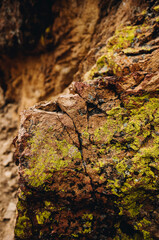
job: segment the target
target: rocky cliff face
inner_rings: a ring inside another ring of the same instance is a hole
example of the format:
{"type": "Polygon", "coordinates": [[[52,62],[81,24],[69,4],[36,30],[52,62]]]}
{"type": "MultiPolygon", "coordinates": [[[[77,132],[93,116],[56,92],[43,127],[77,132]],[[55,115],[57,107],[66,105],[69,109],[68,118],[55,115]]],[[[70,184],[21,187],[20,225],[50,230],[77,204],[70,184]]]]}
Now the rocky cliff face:
{"type": "MultiPolygon", "coordinates": [[[[6,0],[2,2],[1,10],[2,22],[0,35],[1,39],[0,45],[2,52],[0,62],[1,87],[6,101],[18,103],[20,110],[31,106],[39,101],[45,100],[62,92],[73,80],[80,81],[83,79],[83,75],[90,69],[100,55],[99,50],[105,46],[108,38],[113,34],[120,25],[130,24],[129,21],[136,17],[137,13],[142,11],[147,6],[145,1],[128,1],[124,2],[118,1],[105,1],[99,0],[95,1],[91,0],[83,1],[44,1],[22,1],[16,0],[13,4],[11,0],[6,0]]],[[[153,5],[153,2],[148,5],[153,5]]]]}
{"type": "MultiPolygon", "coordinates": [[[[16,15],[18,22],[16,26],[18,34],[9,35],[6,41],[6,32],[1,45],[3,52],[1,59],[1,77],[2,107],[8,102],[15,102],[19,109],[30,106],[38,101],[47,99],[49,102],[40,103],[22,113],[20,129],[16,143],[15,160],[19,167],[20,184],[17,208],[18,212],[15,230],[16,240],[29,239],[130,239],[159,239],[158,229],[159,215],[158,189],[159,185],[158,175],[159,167],[158,157],[159,153],[158,146],[159,136],[158,108],[159,104],[158,93],[159,86],[158,35],[159,19],[158,15],[159,7],[157,1],[64,1],[46,1],[43,15],[41,11],[43,6],[40,0],[35,4],[31,1],[16,2],[16,11],[10,11],[9,15],[16,15]],[[53,101],[51,97],[58,94],[66,88],[74,80],[65,94],[61,95],[53,101]],[[24,20],[28,13],[33,13],[34,18],[24,20]],[[9,44],[11,48],[4,49],[9,44]],[[16,55],[12,51],[16,48],[16,55]],[[35,35],[37,26],[38,31],[35,35]]],[[[8,16],[4,10],[5,0],[0,9],[4,16],[8,16]]],[[[5,26],[5,20],[2,27],[11,33],[5,26]]]]}

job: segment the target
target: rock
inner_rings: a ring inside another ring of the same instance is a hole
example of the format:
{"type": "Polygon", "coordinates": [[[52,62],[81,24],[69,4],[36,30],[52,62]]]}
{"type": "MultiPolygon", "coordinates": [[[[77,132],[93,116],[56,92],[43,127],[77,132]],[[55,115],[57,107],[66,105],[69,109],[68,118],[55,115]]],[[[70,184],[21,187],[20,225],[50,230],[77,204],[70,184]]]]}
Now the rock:
{"type": "MultiPolygon", "coordinates": [[[[101,0],[63,1],[2,0],[0,4],[0,47],[1,51],[0,64],[0,83],[2,90],[0,94],[1,105],[0,116],[0,146],[4,146],[0,151],[0,159],[9,154],[12,150],[10,143],[5,145],[6,139],[12,139],[18,125],[17,114],[23,109],[33,105],[38,101],[49,100],[49,102],[42,102],[23,113],[18,139],[16,143],[15,161],[19,166],[20,187],[16,227],[15,231],[17,240],[43,239],[83,239],[158,239],[158,147],[158,71],[159,67],[158,48],[158,31],[159,23],[157,1],[131,1],[105,1],[101,0]],[[62,92],[74,80],[70,94],[68,90],[54,101],[54,96],[62,92]]],[[[3,187],[0,201],[2,205],[1,212],[7,207],[6,192],[9,198],[15,194],[17,184],[12,164],[6,162],[8,170],[2,165],[2,183],[3,187]]],[[[9,229],[15,225],[10,223],[13,216],[7,223],[9,229]]],[[[2,232],[8,228],[2,224],[2,232]]],[[[4,238],[9,236],[7,231],[4,238]]]]}
{"type": "Polygon", "coordinates": [[[158,128],[158,112],[159,98],[157,92],[152,95],[129,95],[125,97],[125,93],[120,93],[120,97],[114,97],[115,88],[110,88],[111,84],[115,84],[114,78],[108,78],[96,79],[86,83],[73,83],[74,94],[61,95],[57,100],[58,111],[51,107],[46,111],[32,108],[24,112],[22,118],[22,123],[17,141],[17,155],[20,166],[20,183],[21,189],[19,196],[17,221],[15,231],[17,239],[28,239],[28,231],[30,238],[34,239],[32,228],[37,229],[38,238],[70,239],[70,237],[82,239],[104,239],[103,236],[112,239],[119,236],[126,238],[135,237],[143,239],[157,237],[157,214],[153,221],[150,216],[155,212],[158,183],[158,141],[158,137],[155,133],[158,128]],[[111,105],[103,110],[97,106],[117,99],[116,105],[111,105]],[[19,232],[21,224],[28,227],[23,229],[23,236],[19,232]],[[90,95],[93,88],[93,96],[90,103],[90,95]]]}
{"type": "Polygon", "coordinates": [[[3,219],[6,220],[8,220],[12,218],[16,209],[16,204],[12,202],[10,202],[8,206],[7,210],[4,215],[3,219]]]}
{"type": "Polygon", "coordinates": [[[7,178],[11,178],[12,172],[11,171],[7,171],[6,170],[5,175],[7,178]]]}
{"type": "Polygon", "coordinates": [[[9,179],[8,184],[10,188],[11,193],[12,192],[16,190],[17,188],[17,180],[18,179],[14,178],[10,180],[9,179]]]}
{"type": "Polygon", "coordinates": [[[14,234],[10,235],[12,234],[10,234],[6,236],[2,239],[5,240],[14,240],[14,234]]]}
{"type": "Polygon", "coordinates": [[[16,209],[16,204],[12,202],[10,202],[8,207],[7,211],[15,211],[16,209]]]}
{"type": "Polygon", "coordinates": [[[12,162],[13,158],[13,153],[11,153],[13,152],[9,153],[9,155],[4,155],[3,166],[5,166],[5,167],[10,163],[12,162]]]}
{"type": "Polygon", "coordinates": [[[5,101],[2,88],[0,86],[0,108],[4,106],[3,105],[5,104],[5,101]]]}
{"type": "Polygon", "coordinates": [[[6,140],[3,144],[3,148],[0,149],[0,155],[2,155],[8,152],[9,150],[10,152],[12,142],[12,138],[8,138],[7,141],[6,140]]]}

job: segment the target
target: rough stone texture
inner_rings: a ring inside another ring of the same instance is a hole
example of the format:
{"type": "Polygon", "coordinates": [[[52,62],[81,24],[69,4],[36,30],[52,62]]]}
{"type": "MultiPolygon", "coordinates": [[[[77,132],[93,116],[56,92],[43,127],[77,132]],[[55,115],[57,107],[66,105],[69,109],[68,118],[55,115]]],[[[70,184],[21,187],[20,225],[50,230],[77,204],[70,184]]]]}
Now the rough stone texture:
{"type": "MultiPolygon", "coordinates": [[[[16,213],[15,209],[17,201],[17,195],[16,195],[18,187],[18,170],[13,160],[13,155],[14,147],[12,146],[13,138],[17,133],[18,116],[17,113],[17,104],[10,104],[3,106],[0,110],[0,192],[1,190],[0,199],[0,238],[3,240],[14,240],[14,232],[16,213]]],[[[3,101],[0,102],[3,103],[3,101]]]]}
{"type": "MultiPolygon", "coordinates": [[[[22,39],[18,46],[18,50],[16,52],[14,44],[11,49],[11,56],[5,54],[1,56],[0,63],[0,71],[1,79],[5,93],[5,97],[11,101],[19,102],[20,110],[31,106],[39,101],[48,99],[49,97],[60,93],[72,82],[74,73],[76,73],[80,62],[84,58],[90,47],[92,38],[97,23],[100,18],[100,9],[98,5],[100,1],[87,0],[77,1],[52,1],[51,7],[49,2],[38,1],[35,3],[32,0],[28,1],[16,1],[20,9],[21,17],[21,24],[18,29],[19,32],[22,39]],[[48,22],[46,17],[47,13],[52,16],[53,20],[48,22]],[[33,14],[34,18],[29,15],[33,14]],[[27,42],[29,46],[25,46],[27,42]]],[[[13,30],[8,29],[8,24],[11,29],[10,21],[7,17],[7,12],[3,10],[3,6],[7,6],[5,0],[0,10],[4,13],[5,17],[3,17],[5,27],[9,31],[6,33],[2,28],[4,36],[9,35],[13,30]]],[[[4,39],[4,44],[0,45],[4,49],[6,43],[7,47],[9,43],[0,34],[0,39],[4,39]]],[[[12,38],[8,38],[12,45],[14,43],[12,38]]],[[[19,18],[15,15],[16,22],[19,18]]]]}
{"type": "Polygon", "coordinates": [[[159,87],[158,37],[158,26],[157,3],[151,1],[148,8],[136,14],[133,23],[127,22],[127,25],[120,26],[108,40],[105,46],[98,49],[98,58],[95,64],[83,77],[84,82],[73,82],[70,88],[70,92],[64,95],[60,95],[57,100],[38,104],[22,113],[20,126],[14,158],[19,167],[20,180],[19,199],[17,206],[18,212],[15,233],[17,240],[38,239],[79,239],[83,240],[104,239],[135,239],[140,240],[159,239],[158,227],[159,223],[159,147],[159,97],[158,93],[159,87]]]}
{"type": "Polygon", "coordinates": [[[42,104],[24,112],[22,117],[20,130],[17,142],[16,160],[19,161],[20,185],[17,222],[15,232],[18,239],[120,239],[158,239],[158,207],[158,176],[159,166],[158,162],[159,116],[158,108],[159,104],[158,94],[128,95],[122,98],[115,94],[113,89],[109,89],[108,84],[112,81],[111,77],[94,80],[89,83],[74,83],[75,94],[62,95],[58,98],[54,109],[55,103],[47,103],[47,111],[43,109],[42,104]]]}
{"type": "MultiPolygon", "coordinates": [[[[44,2],[40,0],[36,1],[29,0],[19,1],[3,0],[0,6],[1,25],[0,30],[0,50],[2,48],[0,62],[0,83],[2,86],[6,100],[18,103],[20,111],[35,104],[36,102],[48,99],[62,92],[73,80],[80,81],[83,79],[83,75],[89,70],[95,62],[95,59],[100,55],[99,50],[106,45],[107,40],[121,24],[126,24],[140,11],[147,8],[151,5],[145,1],[139,1],[135,0],[123,1],[115,0],[111,1],[95,0],[70,1],[60,0],[52,1],[48,0],[44,2]]],[[[150,14],[148,9],[147,14],[150,14]]]]}
{"type": "MultiPolygon", "coordinates": [[[[105,165],[119,154],[117,150],[111,150],[112,148],[120,150],[121,157],[117,160],[126,165],[129,157],[138,165],[138,158],[133,159],[139,150],[144,155],[143,147],[152,146],[152,152],[148,153],[148,158],[155,162],[157,154],[154,142],[158,133],[155,106],[157,102],[159,60],[158,59],[158,21],[158,1],[134,0],[121,1],[117,0],[102,0],[96,1],[88,0],[76,1],[54,0],[38,1],[28,0],[1,0],[0,5],[0,128],[0,146],[1,190],[0,205],[0,235],[3,240],[13,239],[13,230],[15,211],[17,180],[16,169],[13,165],[11,143],[18,123],[17,114],[20,110],[33,105],[38,101],[49,99],[64,90],[72,81],[87,81],[83,84],[78,83],[71,86],[69,95],[59,97],[56,103],[44,103],[36,106],[34,111],[51,112],[58,112],[58,119],[54,115],[54,121],[60,129],[64,128],[65,131],[60,130],[69,143],[63,142],[59,145],[51,143],[52,148],[57,152],[55,156],[59,160],[64,153],[64,163],[60,160],[50,168],[49,158],[46,162],[46,170],[40,167],[39,175],[33,180],[29,175],[29,171],[25,172],[28,177],[22,175],[20,182],[20,188],[23,193],[30,192],[32,197],[20,197],[18,205],[19,209],[22,200],[22,212],[19,211],[16,230],[16,238],[41,239],[58,239],[60,234],[66,235],[60,239],[68,238],[77,239],[93,239],[92,235],[98,239],[120,239],[159,239],[157,231],[158,197],[155,183],[158,177],[155,168],[158,168],[158,162],[151,165],[147,159],[147,164],[157,177],[151,172],[138,174],[134,172],[137,179],[139,178],[139,195],[132,199],[128,199],[128,191],[133,192],[136,187],[137,183],[134,184],[133,166],[130,173],[120,174],[122,166],[115,163],[112,168],[105,165]],[[46,174],[51,179],[49,169],[57,167],[59,174],[68,162],[70,166],[69,179],[65,176],[61,178],[55,173],[54,189],[59,189],[58,181],[60,181],[63,189],[70,189],[66,198],[63,198],[61,204],[58,200],[58,196],[61,202],[62,196],[54,190],[41,190],[45,184],[46,174]],[[152,176],[148,189],[144,196],[141,209],[135,206],[136,202],[141,203],[141,188],[145,189],[144,183],[140,180],[141,174],[152,176]],[[121,122],[128,124],[129,119],[132,124],[130,129],[137,128],[137,130],[132,130],[132,139],[127,128],[126,136],[120,124],[116,131],[116,122],[120,122],[119,112],[122,116],[121,122]],[[152,110],[145,120],[145,124],[140,123],[141,131],[138,126],[139,120],[143,122],[142,112],[148,111],[152,110]],[[54,205],[58,203],[56,211],[44,205],[48,198],[54,205]],[[107,112],[115,108],[116,119],[112,119],[107,112]],[[34,200],[38,202],[33,215],[31,214],[35,204],[34,200]],[[124,106],[128,119],[122,115],[124,106]],[[140,109],[139,119],[134,109],[140,109]],[[106,183],[110,180],[118,179],[119,182],[106,183]],[[108,132],[107,128],[115,132],[113,136],[108,132]],[[83,185],[73,184],[75,179],[83,185]],[[73,171],[74,175],[71,173],[72,169],[79,173],[80,177],[73,171]],[[105,184],[100,178],[103,173],[105,184]],[[133,209],[138,209],[134,217],[133,209]],[[34,227],[30,230],[30,220],[34,227]],[[155,101],[154,108],[149,106],[155,101]],[[70,187],[64,184],[66,179],[70,187]],[[25,219],[25,207],[28,220],[25,219]],[[130,210],[127,208],[128,204],[132,206],[130,210]],[[151,98],[148,106],[146,101],[151,98]],[[124,195],[119,194],[120,188],[124,195]],[[74,200],[73,193],[79,204],[74,200]],[[66,211],[61,211],[64,205],[66,211]],[[102,188],[106,188],[106,195],[102,188]],[[61,153],[61,148],[66,150],[61,153]],[[58,224],[59,218],[62,225],[58,224]],[[54,224],[52,230],[50,224],[54,224]],[[100,165],[103,160],[104,166],[100,165]],[[115,177],[118,171],[119,176],[115,177]],[[143,103],[143,108],[139,103],[143,103]],[[147,221],[152,221],[150,225],[147,221]]],[[[27,167],[28,161],[31,174],[35,175],[37,169],[31,164],[28,150],[21,155],[24,143],[33,137],[32,125],[30,121],[29,130],[25,129],[26,133],[26,140],[22,139],[21,148],[16,158],[17,164],[20,156],[20,170],[27,167]]],[[[40,149],[38,154],[45,157],[45,152],[40,149]]],[[[44,135],[50,136],[46,128],[44,126],[44,135]]],[[[50,143],[44,143],[47,151],[53,151],[47,148],[50,143]]],[[[59,141],[58,129],[55,138],[59,141]]],[[[49,118],[47,122],[54,123],[49,118]]],[[[30,110],[31,117],[34,110],[30,110]]],[[[29,141],[28,145],[35,145],[29,141]]]]}

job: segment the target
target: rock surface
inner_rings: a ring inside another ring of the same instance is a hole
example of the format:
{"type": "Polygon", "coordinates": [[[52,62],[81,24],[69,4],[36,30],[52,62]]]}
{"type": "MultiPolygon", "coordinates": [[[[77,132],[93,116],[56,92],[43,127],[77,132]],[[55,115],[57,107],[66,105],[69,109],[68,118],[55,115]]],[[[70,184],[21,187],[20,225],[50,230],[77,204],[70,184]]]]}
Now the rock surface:
{"type": "Polygon", "coordinates": [[[17,148],[15,156],[20,165],[19,169],[20,177],[20,187],[18,207],[18,215],[15,232],[18,239],[120,239],[158,239],[158,212],[159,208],[158,201],[158,192],[159,182],[158,175],[159,167],[158,158],[159,152],[158,148],[159,136],[159,100],[157,92],[140,94],[123,95],[121,90],[117,92],[111,87],[114,77],[106,77],[87,82],[72,84],[72,90],[74,94],[61,95],[56,102],[44,104],[47,110],[43,110],[43,104],[38,105],[23,113],[17,143],[17,148]]]}
{"type": "Polygon", "coordinates": [[[17,126],[17,114],[20,110],[33,105],[38,101],[48,99],[64,90],[73,80],[75,81],[65,95],[59,96],[55,102],[41,103],[24,112],[16,146],[15,161],[19,165],[20,183],[17,222],[15,231],[17,240],[26,239],[129,239],[159,239],[158,230],[159,221],[158,216],[159,209],[158,196],[158,126],[159,48],[158,30],[159,25],[158,12],[158,1],[150,0],[107,1],[103,0],[95,1],[90,0],[74,1],[35,1],[3,0],[0,4],[0,47],[1,51],[0,64],[0,115],[1,129],[0,142],[2,147],[0,151],[0,161],[2,185],[0,234],[4,240],[10,240],[14,238],[13,230],[15,215],[16,192],[17,184],[16,167],[13,167],[11,142],[17,126]]]}
{"type": "Polygon", "coordinates": [[[13,138],[16,134],[18,122],[17,109],[17,104],[10,104],[3,106],[0,110],[0,147],[1,145],[0,152],[0,189],[1,193],[0,198],[0,238],[3,240],[14,240],[14,231],[16,214],[15,207],[17,203],[17,194],[18,182],[18,170],[13,160],[13,151],[14,149],[12,145],[13,138]]]}
{"type": "Polygon", "coordinates": [[[98,58],[95,65],[83,76],[84,82],[73,82],[70,88],[70,92],[64,95],[60,95],[55,101],[40,103],[22,113],[20,128],[16,145],[15,160],[19,165],[20,183],[17,221],[15,231],[16,239],[91,239],[132,239],[159,239],[158,227],[159,223],[159,160],[159,102],[158,87],[159,81],[158,42],[157,38],[158,28],[158,18],[152,6],[149,16],[145,11],[137,14],[133,25],[128,24],[117,29],[112,37],[108,39],[107,44],[98,51],[98,58]]]}
{"type": "Polygon", "coordinates": [[[106,46],[106,42],[118,28],[121,25],[129,24],[129,21],[136,17],[136,14],[144,9],[148,10],[142,18],[149,17],[149,11],[148,6],[152,5],[155,3],[148,4],[143,1],[132,0],[126,1],[91,0],[73,1],[57,0],[51,1],[47,0],[44,4],[41,0],[35,2],[31,0],[19,1],[4,0],[0,9],[2,18],[0,37],[3,40],[0,43],[0,49],[5,50],[0,59],[0,75],[5,96],[5,98],[9,101],[18,103],[20,109],[19,112],[25,108],[32,106],[37,102],[48,99],[62,92],[73,80],[80,81],[83,79],[83,75],[94,65],[96,58],[100,55],[99,50],[104,46],[106,46]],[[10,20],[13,18],[12,25],[10,20]]]}

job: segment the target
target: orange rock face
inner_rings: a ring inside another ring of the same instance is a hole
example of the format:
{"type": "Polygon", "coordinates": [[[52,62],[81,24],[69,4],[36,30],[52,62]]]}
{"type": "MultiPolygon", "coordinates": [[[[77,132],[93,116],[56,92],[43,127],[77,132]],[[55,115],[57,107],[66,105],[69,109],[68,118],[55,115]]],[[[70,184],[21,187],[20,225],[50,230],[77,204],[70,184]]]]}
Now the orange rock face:
{"type": "Polygon", "coordinates": [[[125,95],[122,90],[116,92],[112,87],[113,77],[106,77],[88,82],[72,84],[72,94],[58,96],[57,101],[38,105],[23,113],[17,143],[17,149],[15,155],[16,160],[19,161],[20,185],[17,222],[15,232],[18,239],[100,239],[115,239],[119,237],[144,239],[148,237],[152,239],[158,237],[157,224],[158,218],[156,214],[156,199],[157,195],[159,166],[158,161],[158,114],[159,99],[156,91],[148,93],[125,95]],[[151,213],[155,214],[155,219],[151,219],[151,213]],[[32,229],[36,230],[35,234],[32,229]]]}
{"type": "Polygon", "coordinates": [[[22,108],[59,93],[74,80],[65,93],[59,96],[53,101],[40,103],[22,113],[14,158],[19,167],[20,182],[17,219],[15,230],[15,236],[17,240],[44,239],[42,240],[71,239],[91,240],[120,239],[158,239],[159,205],[158,201],[159,175],[158,149],[159,139],[159,98],[158,94],[159,86],[158,71],[159,67],[158,56],[159,51],[158,42],[158,1],[117,1],[113,2],[88,0],[77,2],[69,1],[69,5],[64,1],[55,1],[51,7],[55,17],[51,26],[44,31],[33,53],[39,55],[16,58],[14,62],[7,58],[2,64],[2,68],[7,77],[6,62],[10,65],[11,77],[8,81],[5,90],[6,98],[16,100],[22,108]],[[51,43],[54,47],[48,54],[47,50],[51,43]],[[12,98],[12,89],[17,90],[12,98]],[[48,33],[52,36],[51,40],[48,39],[48,33]],[[21,86],[21,91],[16,86],[21,86]]]}

